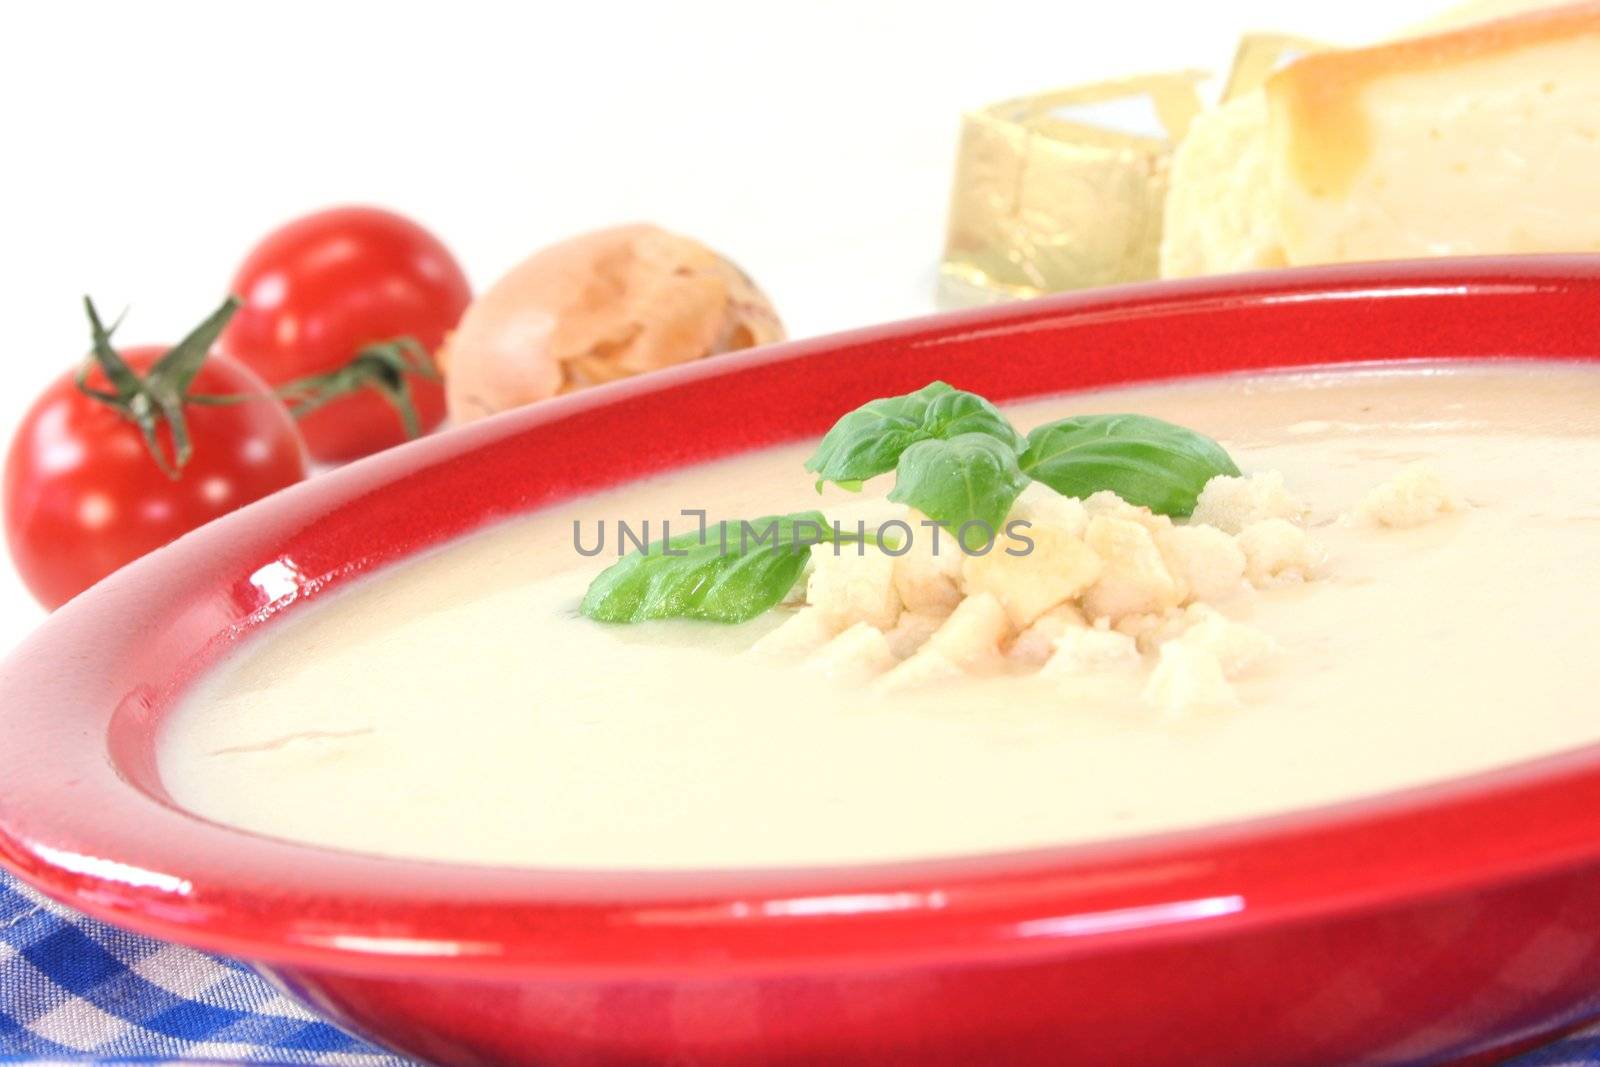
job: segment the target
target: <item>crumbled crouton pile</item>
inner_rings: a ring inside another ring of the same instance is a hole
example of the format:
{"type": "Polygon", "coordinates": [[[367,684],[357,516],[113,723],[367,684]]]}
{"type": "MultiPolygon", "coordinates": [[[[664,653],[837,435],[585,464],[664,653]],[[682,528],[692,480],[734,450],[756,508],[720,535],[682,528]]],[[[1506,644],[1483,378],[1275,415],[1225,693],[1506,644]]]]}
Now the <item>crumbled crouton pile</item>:
{"type": "MultiPolygon", "coordinates": [[[[1145,700],[1157,711],[1177,715],[1239,706],[1234,681],[1270,659],[1277,647],[1271,638],[1212,607],[1244,592],[1313,580],[1323,564],[1323,553],[1304,527],[1309,509],[1289,492],[1280,473],[1269,471],[1246,477],[1218,476],[1205,486],[1191,519],[1178,523],[1106,492],[1076,500],[1035,482],[1016,501],[1004,534],[983,554],[963,552],[948,533],[938,536],[913,513],[909,524],[918,535],[892,552],[869,545],[815,545],[802,608],[754,646],[753,652],[798,661],[838,681],[899,691],[990,674],[1034,673],[1060,679],[1143,671],[1145,700]]],[[[1356,514],[1379,526],[1410,527],[1460,507],[1429,467],[1410,466],[1361,502],[1356,514]]]]}
{"type": "Polygon", "coordinates": [[[963,552],[951,535],[911,522],[915,535],[894,554],[872,545],[816,545],[802,609],[756,645],[756,653],[796,659],[838,681],[898,690],[991,673],[1040,671],[1055,677],[1144,669],[1146,656],[1160,651],[1148,688],[1156,701],[1172,708],[1233,704],[1229,680],[1267,654],[1270,641],[1204,606],[1243,589],[1306,580],[1319,556],[1300,524],[1307,510],[1284,490],[1281,476],[1267,474],[1246,478],[1218,477],[1206,486],[1193,521],[1180,525],[1106,492],[1075,500],[1035,482],[1016,501],[1005,533],[983,554],[963,552]]]}

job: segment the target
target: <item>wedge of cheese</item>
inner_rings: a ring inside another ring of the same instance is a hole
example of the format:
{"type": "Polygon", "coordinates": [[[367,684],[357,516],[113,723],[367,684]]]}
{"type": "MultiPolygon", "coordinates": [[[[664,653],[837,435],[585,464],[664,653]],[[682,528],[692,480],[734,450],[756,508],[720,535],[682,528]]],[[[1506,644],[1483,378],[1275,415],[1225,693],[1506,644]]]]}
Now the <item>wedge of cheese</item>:
{"type": "Polygon", "coordinates": [[[1531,11],[1477,26],[1360,49],[1307,56],[1273,75],[1258,98],[1242,98],[1197,119],[1174,161],[1162,253],[1162,273],[1170,277],[1270,266],[1425,256],[1600,250],[1600,1],[1531,11]]]}

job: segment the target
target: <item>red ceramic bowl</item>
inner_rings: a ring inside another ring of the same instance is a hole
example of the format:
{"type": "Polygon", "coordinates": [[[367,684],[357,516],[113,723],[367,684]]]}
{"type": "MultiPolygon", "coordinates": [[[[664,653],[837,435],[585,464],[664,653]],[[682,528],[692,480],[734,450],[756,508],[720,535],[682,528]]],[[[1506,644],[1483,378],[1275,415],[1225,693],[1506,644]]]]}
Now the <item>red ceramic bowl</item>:
{"type": "Polygon", "coordinates": [[[331,1017],[394,1048],[445,1064],[1205,1065],[1414,1064],[1492,1055],[1595,1015],[1600,983],[1600,748],[1357,804],[1179,834],[976,858],[825,869],[638,873],[513,870],[373,858],[272,840],[211,824],[173,807],[154,768],[153,739],[174,700],[239,641],[344,584],[489,523],[648,473],[820,432],[850,406],[942,378],[1002,400],[1117,382],[1319,363],[1470,357],[1600,359],[1600,259],[1563,257],[1326,269],[1098,291],[895,325],[727,358],[551,402],[394,450],[248,507],[127,568],[57,612],[0,670],[0,859],[63,903],[135,931],[246,958],[331,1017]]]}

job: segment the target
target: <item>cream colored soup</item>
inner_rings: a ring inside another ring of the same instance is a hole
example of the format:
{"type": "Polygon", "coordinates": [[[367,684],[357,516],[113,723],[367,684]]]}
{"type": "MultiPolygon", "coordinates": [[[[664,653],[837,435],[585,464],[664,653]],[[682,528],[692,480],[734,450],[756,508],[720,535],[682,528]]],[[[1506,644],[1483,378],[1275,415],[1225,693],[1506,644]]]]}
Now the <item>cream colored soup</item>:
{"type": "MultiPolygon", "coordinates": [[[[1482,366],[1262,376],[1063,396],[1009,409],[1020,427],[1073,413],[1138,410],[1217,436],[1246,470],[1276,469],[1313,510],[1306,524],[1328,556],[1314,581],[1243,594],[1216,606],[1277,642],[1271,661],[1238,682],[1239,708],[1178,717],[1151,709],[1136,673],[1069,681],[1037,674],[987,677],[896,694],[746,653],[786,612],[739,626],[681,622],[605,627],[577,616],[577,601],[604,560],[574,551],[572,521],[639,521],[703,507],[715,517],[756,516],[813,505],[804,443],[673,473],[494,528],[291,614],[245,646],[178,710],[160,740],[160,772],[177,803],[215,820],[271,835],[374,853],[528,866],[654,868],[823,864],[988,852],[1163,831],[1323,804],[1477,771],[1600,740],[1600,627],[1593,606],[1600,594],[1600,374],[1577,366],[1482,366]],[[1388,529],[1352,516],[1364,492],[1416,459],[1430,459],[1465,507],[1415,529],[1388,529]]],[[[879,506],[830,489],[821,506],[839,516],[879,506]]]]}

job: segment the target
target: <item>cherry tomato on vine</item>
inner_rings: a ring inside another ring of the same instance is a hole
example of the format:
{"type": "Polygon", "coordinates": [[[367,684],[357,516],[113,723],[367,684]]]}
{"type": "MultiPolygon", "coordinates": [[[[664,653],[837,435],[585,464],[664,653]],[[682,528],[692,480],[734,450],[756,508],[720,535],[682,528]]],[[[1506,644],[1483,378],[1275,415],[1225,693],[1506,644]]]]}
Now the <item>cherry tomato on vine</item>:
{"type": "Polygon", "coordinates": [[[142,346],[117,353],[90,306],[96,339],[94,363],[61,376],[31,405],[11,443],[5,465],[3,491],[5,530],[13,561],[33,595],[52,610],[116,569],[215,518],[306,477],[306,448],[292,416],[259,377],[236,361],[206,353],[232,308],[231,302],[172,350],[142,346]]]}
{"type": "Polygon", "coordinates": [[[443,244],[420,226],[394,213],[364,206],[325,210],[287,224],[264,239],[246,258],[229,289],[245,303],[222,337],[220,350],[250,367],[275,388],[322,375],[331,389],[301,398],[285,391],[313,455],[323,461],[343,461],[383,449],[436,426],[445,415],[444,392],[430,359],[470,302],[470,289],[463,271],[443,244]],[[351,375],[363,375],[372,388],[350,390],[351,375]],[[407,353],[424,357],[417,365],[407,366],[407,353]],[[415,411],[409,427],[405,409],[415,411]]]}

